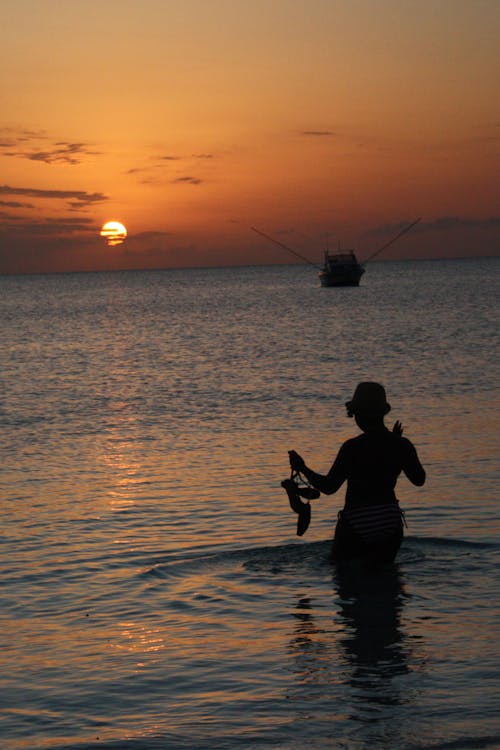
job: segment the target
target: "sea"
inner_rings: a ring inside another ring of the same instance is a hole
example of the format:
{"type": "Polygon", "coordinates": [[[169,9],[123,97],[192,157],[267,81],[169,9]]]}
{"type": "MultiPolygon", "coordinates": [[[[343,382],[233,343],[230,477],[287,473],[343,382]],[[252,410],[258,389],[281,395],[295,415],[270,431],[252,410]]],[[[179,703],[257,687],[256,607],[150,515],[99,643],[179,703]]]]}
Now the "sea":
{"type": "Polygon", "coordinates": [[[192,750],[328,749],[454,750],[500,747],[498,422],[500,261],[496,258],[370,263],[358,288],[320,288],[316,272],[307,265],[13,276],[0,277],[1,532],[0,537],[0,745],[3,750],[192,750]],[[356,564],[338,569],[329,559],[330,543],[344,491],[312,501],[311,524],[302,538],[296,535],[297,519],[280,484],[289,475],[288,450],[296,449],[313,469],[326,474],[342,442],[359,432],[344,406],[360,380],[381,381],[391,404],[387,425],[400,419],[427,472],[427,483],[418,489],[401,476],[396,490],[408,524],[396,563],[376,571],[356,564]]]}

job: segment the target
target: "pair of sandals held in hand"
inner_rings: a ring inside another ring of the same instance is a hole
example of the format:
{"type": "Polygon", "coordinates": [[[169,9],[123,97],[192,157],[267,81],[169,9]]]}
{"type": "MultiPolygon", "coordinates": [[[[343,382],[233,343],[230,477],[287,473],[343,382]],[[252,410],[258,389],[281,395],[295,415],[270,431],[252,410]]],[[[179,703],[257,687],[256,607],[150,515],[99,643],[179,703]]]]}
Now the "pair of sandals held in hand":
{"type": "Polygon", "coordinates": [[[300,474],[299,472],[292,469],[290,478],[282,481],[281,485],[287,493],[291,509],[298,514],[297,527],[297,535],[302,536],[308,528],[311,517],[311,508],[309,500],[316,499],[320,496],[320,492],[309,484],[300,474]],[[304,498],[305,502],[300,498],[304,498]]]}

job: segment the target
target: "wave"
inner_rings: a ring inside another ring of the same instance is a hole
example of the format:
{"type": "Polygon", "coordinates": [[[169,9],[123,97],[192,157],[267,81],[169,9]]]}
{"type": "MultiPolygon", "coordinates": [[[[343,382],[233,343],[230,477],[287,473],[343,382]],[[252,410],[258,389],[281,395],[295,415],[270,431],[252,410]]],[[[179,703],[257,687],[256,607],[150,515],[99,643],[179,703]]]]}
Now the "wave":
{"type": "MultiPolygon", "coordinates": [[[[156,556],[154,564],[137,574],[143,578],[165,578],[176,577],[198,569],[213,570],[219,567],[228,567],[241,566],[248,571],[267,570],[282,572],[285,568],[322,569],[327,565],[333,567],[330,557],[331,539],[321,541],[305,542],[221,550],[183,550],[178,556],[173,551],[160,560],[156,556]]],[[[500,548],[500,544],[493,542],[484,542],[438,537],[426,537],[406,536],[394,564],[405,566],[418,560],[447,558],[451,555],[469,555],[474,553],[495,552],[500,548]]]]}

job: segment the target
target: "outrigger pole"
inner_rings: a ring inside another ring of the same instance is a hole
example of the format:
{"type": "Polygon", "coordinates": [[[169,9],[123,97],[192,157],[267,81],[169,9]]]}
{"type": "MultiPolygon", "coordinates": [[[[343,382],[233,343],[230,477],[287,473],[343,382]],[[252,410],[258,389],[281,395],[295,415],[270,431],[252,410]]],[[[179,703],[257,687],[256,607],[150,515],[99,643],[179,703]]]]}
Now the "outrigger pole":
{"type": "MultiPolygon", "coordinates": [[[[302,255],[281,242],[254,227],[250,227],[253,231],[280,247],[318,269],[322,270],[322,266],[321,266],[302,255]]],[[[374,252],[365,260],[360,264],[363,266],[373,259],[402,236],[406,233],[418,223],[422,220],[420,216],[419,218],[406,227],[388,242],[374,252]]]]}
{"type": "Polygon", "coordinates": [[[273,243],[287,251],[299,258],[305,261],[316,268],[321,270],[322,267],[312,261],[304,256],[293,250],[281,242],[275,239],[254,227],[250,227],[253,231],[262,236],[273,243]]]}
{"type": "Polygon", "coordinates": [[[377,250],[365,260],[360,264],[363,266],[374,258],[398,239],[407,232],[414,226],[421,221],[421,217],[420,217],[405,228],[389,241],[377,250]]]}

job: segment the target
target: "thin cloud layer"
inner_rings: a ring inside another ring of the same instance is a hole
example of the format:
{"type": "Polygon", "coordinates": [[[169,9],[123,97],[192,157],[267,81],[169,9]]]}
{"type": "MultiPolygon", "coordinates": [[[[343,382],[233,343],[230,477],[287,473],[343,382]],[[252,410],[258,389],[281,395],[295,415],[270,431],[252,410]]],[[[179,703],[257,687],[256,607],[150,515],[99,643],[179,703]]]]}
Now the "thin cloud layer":
{"type": "Polygon", "coordinates": [[[11,208],[33,208],[34,204],[15,201],[8,201],[0,200],[0,206],[3,206],[11,208]]]}
{"type": "Polygon", "coordinates": [[[139,232],[128,237],[128,244],[135,242],[141,242],[145,240],[149,241],[153,241],[164,238],[173,236],[171,232],[161,231],[145,231],[143,232],[139,232]]]}
{"type": "Polygon", "coordinates": [[[427,230],[446,231],[460,229],[492,229],[500,227],[500,217],[492,217],[485,219],[473,219],[461,217],[442,217],[429,222],[425,222],[421,228],[427,230]]]}
{"type": "Polygon", "coordinates": [[[324,131],[320,130],[303,130],[305,131],[301,131],[301,135],[307,136],[320,137],[332,137],[336,134],[334,132],[327,130],[324,131]]]}
{"type": "Polygon", "coordinates": [[[174,184],[178,184],[180,183],[197,185],[202,183],[203,181],[199,178],[198,178],[191,176],[183,176],[176,178],[171,182],[174,184]]]}
{"type": "Polygon", "coordinates": [[[18,187],[3,184],[0,188],[0,195],[5,195],[24,196],[41,199],[58,199],[67,200],[70,208],[79,210],[102,203],[108,200],[108,196],[100,192],[88,193],[90,192],[79,190],[67,190],[45,189],[18,187]]]}
{"type": "Polygon", "coordinates": [[[201,177],[196,177],[189,175],[179,174],[180,169],[187,170],[200,168],[201,163],[217,159],[216,154],[208,152],[201,152],[188,155],[172,154],[164,154],[152,158],[149,163],[132,167],[125,171],[127,175],[136,175],[140,177],[139,183],[146,185],[161,185],[163,181],[172,184],[200,184],[206,181],[201,177]],[[172,177],[172,172],[177,172],[177,176],[172,177]],[[179,167],[175,170],[178,163],[179,167]]]}
{"type": "MultiPolygon", "coordinates": [[[[500,217],[491,217],[484,219],[475,219],[464,217],[441,217],[428,221],[422,221],[414,227],[411,231],[420,233],[433,231],[444,232],[454,231],[458,229],[466,229],[485,230],[496,229],[500,227],[500,217]]],[[[368,232],[365,236],[384,236],[392,233],[394,234],[400,231],[410,224],[412,220],[403,220],[403,221],[389,224],[381,225],[368,232]]]]}
{"type": "MultiPolygon", "coordinates": [[[[58,237],[70,234],[95,233],[95,227],[91,219],[82,219],[79,223],[74,222],[69,218],[63,219],[53,218],[48,220],[16,222],[15,226],[11,225],[10,229],[15,231],[15,236],[19,237],[20,235],[39,238],[43,236],[46,237],[58,237]]],[[[5,234],[9,233],[9,226],[3,228],[5,234]]]]}

